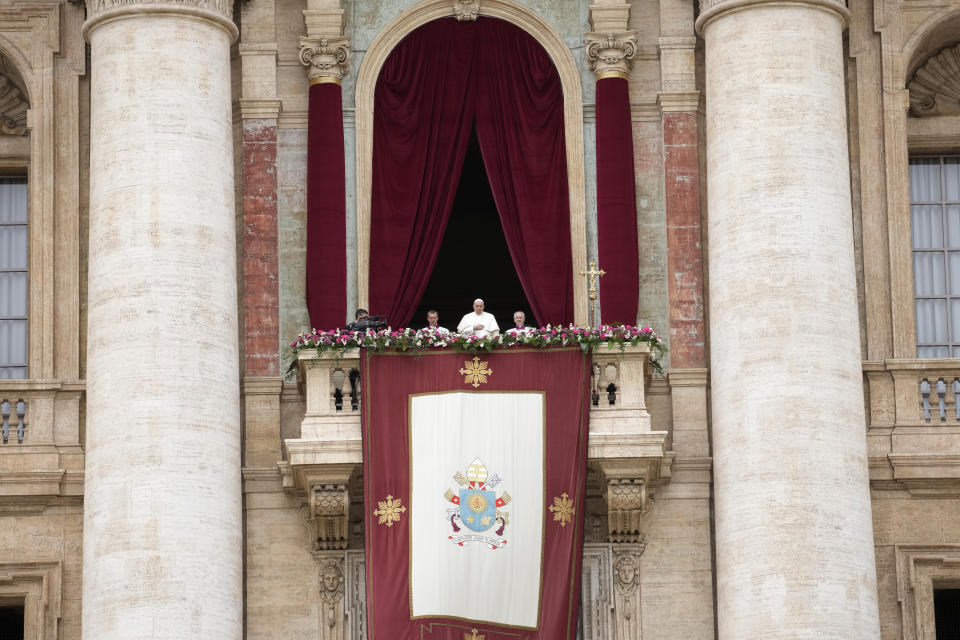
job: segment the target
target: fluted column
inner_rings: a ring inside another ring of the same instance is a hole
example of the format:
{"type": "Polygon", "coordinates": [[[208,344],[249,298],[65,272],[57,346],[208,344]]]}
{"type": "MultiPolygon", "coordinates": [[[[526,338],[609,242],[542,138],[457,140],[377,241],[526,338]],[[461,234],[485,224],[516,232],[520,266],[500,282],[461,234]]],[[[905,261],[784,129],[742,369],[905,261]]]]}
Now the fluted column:
{"type": "Polygon", "coordinates": [[[242,633],[240,450],[235,217],[231,107],[230,45],[238,33],[230,20],[232,0],[174,1],[89,0],[84,33],[91,46],[90,193],[88,351],[83,568],[83,637],[92,640],[172,639],[238,640],[242,633]]]}
{"type": "Polygon", "coordinates": [[[849,184],[842,35],[849,12],[834,0],[707,0],[696,24],[706,44],[706,72],[709,286],[719,637],[724,640],[811,638],[874,639],[880,637],[866,450],[849,184]]]}

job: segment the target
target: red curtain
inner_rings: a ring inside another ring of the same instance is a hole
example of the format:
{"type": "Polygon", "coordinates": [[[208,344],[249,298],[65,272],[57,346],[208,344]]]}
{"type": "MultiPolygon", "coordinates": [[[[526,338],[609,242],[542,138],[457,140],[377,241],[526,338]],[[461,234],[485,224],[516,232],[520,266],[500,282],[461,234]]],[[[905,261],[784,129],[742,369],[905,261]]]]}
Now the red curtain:
{"type": "MultiPolygon", "coordinates": [[[[458,183],[471,127],[475,125],[485,165],[513,262],[533,312],[543,322],[572,322],[573,316],[569,209],[561,85],[555,69],[544,49],[520,28],[490,17],[462,23],[451,18],[433,21],[411,33],[389,56],[379,76],[375,97],[371,222],[370,311],[386,315],[394,327],[408,324],[428,282],[443,238],[458,183]]],[[[464,268],[483,268],[483,254],[464,256],[464,268]]]]}
{"type": "Polygon", "coordinates": [[[344,142],[341,86],[336,83],[321,83],[310,86],[309,97],[307,185],[306,300],[312,327],[326,329],[342,326],[347,318],[346,297],[346,223],[344,142]]]}
{"type": "Polygon", "coordinates": [[[607,273],[600,280],[602,322],[635,325],[638,311],[639,273],[637,219],[633,156],[632,131],[628,82],[625,78],[610,77],[598,80],[596,84],[596,129],[598,248],[599,267],[607,273]]]}

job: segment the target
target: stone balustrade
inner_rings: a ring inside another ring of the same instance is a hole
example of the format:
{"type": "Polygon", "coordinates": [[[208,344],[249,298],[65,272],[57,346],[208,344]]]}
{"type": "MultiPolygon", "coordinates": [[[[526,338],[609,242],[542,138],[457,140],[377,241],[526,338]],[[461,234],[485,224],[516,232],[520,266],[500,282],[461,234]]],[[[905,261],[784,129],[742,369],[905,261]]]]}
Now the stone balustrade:
{"type": "Polygon", "coordinates": [[[46,496],[83,495],[83,454],[80,443],[81,433],[81,407],[85,386],[82,382],[66,382],[54,380],[0,380],[0,496],[17,495],[46,496]]]}
{"type": "Polygon", "coordinates": [[[893,359],[880,362],[864,362],[863,367],[870,425],[867,435],[870,459],[871,479],[875,482],[893,481],[918,494],[945,496],[960,495],[960,362],[956,359],[893,359]]]}

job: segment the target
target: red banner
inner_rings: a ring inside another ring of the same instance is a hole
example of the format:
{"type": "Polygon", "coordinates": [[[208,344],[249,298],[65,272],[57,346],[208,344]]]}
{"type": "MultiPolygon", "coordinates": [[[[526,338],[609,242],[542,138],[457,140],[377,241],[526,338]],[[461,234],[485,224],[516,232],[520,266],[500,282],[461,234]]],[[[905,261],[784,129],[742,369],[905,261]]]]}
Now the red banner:
{"type": "Polygon", "coordinates": [[[589,356],[578,348],[545,350],[511,349],[476,355],[435,351],[419,354],[365,352],[361,361],[368,640],[574,640],[576,636],[584,512],[589,404],[589,356]]]}

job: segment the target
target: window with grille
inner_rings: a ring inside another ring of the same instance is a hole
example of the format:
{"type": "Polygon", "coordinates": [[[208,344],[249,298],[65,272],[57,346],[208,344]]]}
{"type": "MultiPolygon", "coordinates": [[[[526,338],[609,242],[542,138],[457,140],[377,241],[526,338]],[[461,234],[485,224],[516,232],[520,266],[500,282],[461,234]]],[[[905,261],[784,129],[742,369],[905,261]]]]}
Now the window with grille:
{"type": "Polygon", "coordinates": [[[27,378],[28,302],[28,243],[27,184],[25,178],[0,178],[0,378],[27,378]]]}
{"type": "Polygon", "coordinates": [[[944,357],[960,357],[960,156],[913,157],[909,163],[913,258],[918,358],[944,357]]]}

